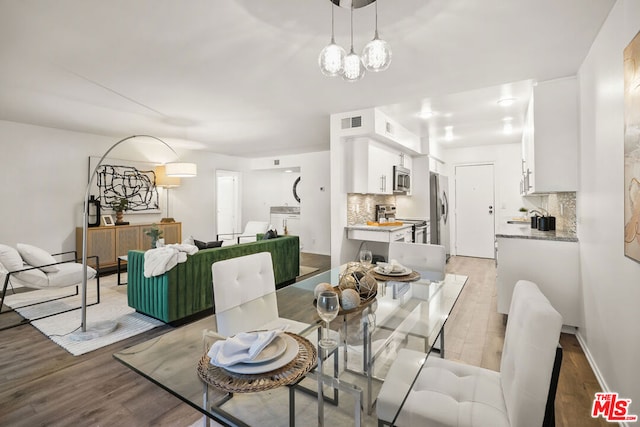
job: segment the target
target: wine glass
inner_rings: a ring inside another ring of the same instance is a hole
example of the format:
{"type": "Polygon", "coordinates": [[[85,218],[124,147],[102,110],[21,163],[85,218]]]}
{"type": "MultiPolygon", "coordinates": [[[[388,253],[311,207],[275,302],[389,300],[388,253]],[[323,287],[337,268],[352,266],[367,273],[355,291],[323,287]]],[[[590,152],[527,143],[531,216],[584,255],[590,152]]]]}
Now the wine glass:
{"type": "Polygon", "coordinates": [[[369,250],[361,250],[359,254],[359,258],[360,262],[365,268],[365,269],[369,269],[372,263],[372,252],[369,250]]]}
{"type": "Polygon", "coordinates": [[[317,302],[317,312],[321,319],[325,321],[326,325],[326,336],[322,338],[319,342],[320,347],[327,348],[333,347],[337,345],[337,341],[329,337],[329,323],[337,316],[340,307],[337,293],[332,291],[323,291],[318,295],[317,302]]]}

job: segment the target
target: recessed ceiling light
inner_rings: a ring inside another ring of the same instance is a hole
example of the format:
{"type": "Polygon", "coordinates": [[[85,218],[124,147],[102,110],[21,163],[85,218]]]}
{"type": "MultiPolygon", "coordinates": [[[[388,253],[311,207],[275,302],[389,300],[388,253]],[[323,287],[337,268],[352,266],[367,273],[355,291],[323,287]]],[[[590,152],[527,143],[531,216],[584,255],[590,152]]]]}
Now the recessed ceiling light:
{"type": "Polygon", "coordinates": [[[507,134],[511,134],[513,131],[513,126],[510,121],[506,121],[503,126],[503,133],[507,134]]]}
{"type": "Polygon", "coordinates": [[[505,122],[511,122],[513,119],[513,117],[509,116],[505,117],[502,120],[505,122]]]}
{"type": "Polygon", "coordinates": [[[512,105],[516,100],[515,98],[503,98],[497,101],[498,105],[504,106],[504,107],[512,105]]]}
{"type": "Polygon", "coordinates": [[[293,171],[289,169],[288,169],[283,172],[287,173],[292,173],[293,171]]]}
{"type": "Polygon", "coordinates": [[[446,126],[445,129],[445,139],[449,141],[453,139],[453,126],[446,126]]]}
{"type": "Polygon", "coordinates": [[[434,116],[435,114],[433,111],[429,110],[424,110],[426,111],[422,111],[417,115],[421,118],[424,119],[428,119],[434,116]]]}

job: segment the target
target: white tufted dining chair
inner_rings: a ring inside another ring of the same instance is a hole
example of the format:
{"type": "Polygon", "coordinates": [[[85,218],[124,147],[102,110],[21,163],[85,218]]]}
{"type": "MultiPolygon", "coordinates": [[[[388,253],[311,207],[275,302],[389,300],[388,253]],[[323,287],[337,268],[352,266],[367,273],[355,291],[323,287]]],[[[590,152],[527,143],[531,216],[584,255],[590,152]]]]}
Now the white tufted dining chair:
{"type": "Polygon", "coordinates": [[[279,317],[276,295],[275,280],[271,255],[268,251],[219,261],[212,264],[212,274],[214,301],[218,333],[225,336],[231,336],[241,332],[263,329],[273,329],[286,325],[289,332],[297,333],[308,327],[305,323],[279,317]]]}
{"type": "Polygon", "coordinates": [[[520,280],[515,287],[506,330],[500,372],[427,356],[423,353],[402,349],[390,370],[378,396],[377,413],[380,425],[392,424],[399,426],[449,426],[536,427],[553,424],[553,401],[555,397],[555,387],[561,359],[558,343],[563,319],[533,282],[520,280]],[[395,422],[393,420],[410,386],[411,390],[395,422]],[[424,362],[424,367],[411,387],[415,374],[424,362]]]}

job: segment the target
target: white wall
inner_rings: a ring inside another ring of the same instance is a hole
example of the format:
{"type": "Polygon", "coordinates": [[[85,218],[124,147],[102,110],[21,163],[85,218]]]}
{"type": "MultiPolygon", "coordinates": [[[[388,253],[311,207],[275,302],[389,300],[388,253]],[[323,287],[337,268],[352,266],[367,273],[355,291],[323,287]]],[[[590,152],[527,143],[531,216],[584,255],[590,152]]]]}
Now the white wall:
{"type": "MultiPolygon", "coordinates": [[[[0,177],[2,184],[0,188],[0,242],[13,246],[19,242],[30,243],[53,252],[75,250],[75,229],[82,224],[82,206],[88,173],[88,157],[101,155],[119,139],[4,121],[0,121],[0,177]]],[[[198,163],[198,176],[194,178],[183,178],[181,186],[171,190],[171,215],[182,224],[183,237],[192,235],[203,240],[213,240],[215,236],[215,168],[239,169],[242,162],[247,160],[203,152],[177,151],[182,160],[198,163]]],[[[139,161],[151,161],[160,163],[175,160],[175,156],[159,142],[152,140],[135,139],[124,142],[113,151],[110,157],[139,161]]],[[[125,212],[125,220],[134,223],[158,222],[162,217],[162,213],[149,215],[129,214],[125,212]]],[[[160,207],[164,210],[166,205],[161,199],[160,207]]],[[[166,140],[171,146],[171,140],[166,140]]]]}
{"type": "Polygon", "coordinates": [[[287,204],[292,207],[298,205],[292,194],[293,182],[299,175],[301,179],[297,188],[300,199],[300,239],[304,252],[329,255],[331,242],[330,208],[331,200],[329,151],[293,155],[252,159],[250,163],[250,169],[245,172],[243,179],[243,217],[244,221],[266,216],[265,220],[269,220],[269,206],[281,206],[287,204]],[[280,173],[283,169],[300,167],[300,172],[288,174],[280,173]],[[279,160],[279,165],[274,165],[275,159],[279,160]],[[274,192],[272,186],[278,186],[274,192]]]}
{"type": "MultiPolygon", "coordinates": [[[[512,217],[519,216],[518,209],[523,206],[523,200],[519,193],[519,186],[521,175],[521,161],[522,149],[519,143],[485,146],[452,149],[444,149],[442,155],[445,162],[445,169],[442,173],[449,177],[450,207],[455,206],[456,195],[455,184],[455,166],[460,165],[490,163],[494,165],[495,188],[495,225],[506,221],[512,217]]],[[[451,241],[451,252],[455,255],[456,215],[454,210],[453,219],[450,223],[451,241]]]]}
{"type": "Polygon", "coordinates": [[[614,6],[579,71],[581,140],[580,145],[580,189],[577,194],[578,214],[578,236],[580,241],[584,326],[577,333],[608,390],[620,393],[621,397],[632,399],[631,413],[640,414],[640,373],[638,365],[640,358],[640,264],[624,256],[623,233],[624,186],[623,179],[623,50],[640,29],[640,3],[636,0],[619,0],[614,6]]]}

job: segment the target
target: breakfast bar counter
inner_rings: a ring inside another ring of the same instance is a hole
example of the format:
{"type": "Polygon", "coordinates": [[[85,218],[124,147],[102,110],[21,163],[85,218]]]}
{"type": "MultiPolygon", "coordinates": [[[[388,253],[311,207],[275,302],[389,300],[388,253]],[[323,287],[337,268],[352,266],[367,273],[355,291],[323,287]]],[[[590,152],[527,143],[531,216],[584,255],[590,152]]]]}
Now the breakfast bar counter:
{"type": "Polygon", "coordinates": [[[500,224],[496,233],[496,238],[516,238],[523,239],[546,240],[558,241],[575,242],[579,241],[575,232],[562,231],[560,230],[546,231],[541,231],[536,229],[532,229],[530,225],[520,224],[500,224]]]}

